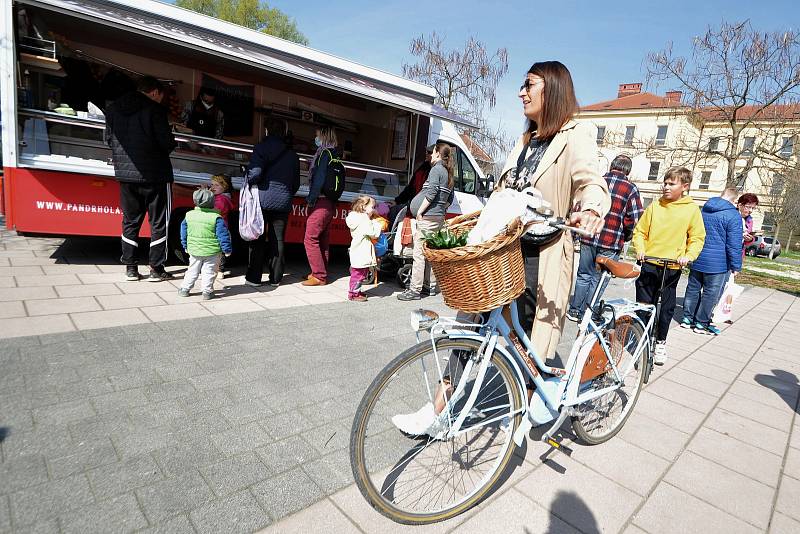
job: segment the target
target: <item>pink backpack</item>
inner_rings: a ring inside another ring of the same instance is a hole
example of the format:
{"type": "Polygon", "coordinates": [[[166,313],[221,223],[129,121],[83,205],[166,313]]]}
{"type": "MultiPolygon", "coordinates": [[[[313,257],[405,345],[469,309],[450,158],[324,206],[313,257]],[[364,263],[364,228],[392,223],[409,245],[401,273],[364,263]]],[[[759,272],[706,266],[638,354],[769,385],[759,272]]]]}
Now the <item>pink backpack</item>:
{"type": "Polygon", "coordinates": [[[240,191],[239,208],[239,232],[241,237],[246,241],[252,241],[261,236],[264,232],[264,223],[262,211],[261,211],[257,184],[249,186],[245,183],[240,191]]]}

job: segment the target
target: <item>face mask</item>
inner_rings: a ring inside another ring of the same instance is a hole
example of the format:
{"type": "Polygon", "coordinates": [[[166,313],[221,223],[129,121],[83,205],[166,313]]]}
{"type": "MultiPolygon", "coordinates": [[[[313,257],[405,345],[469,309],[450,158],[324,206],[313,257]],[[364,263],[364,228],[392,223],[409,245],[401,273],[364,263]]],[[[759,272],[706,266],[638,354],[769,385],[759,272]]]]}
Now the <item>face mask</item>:
{"type": "Polygon", "coordinates": [[[315,137],[314,141],[316,146],[319,147],[323,144],[319,138],[319,137],[315,137]]]}

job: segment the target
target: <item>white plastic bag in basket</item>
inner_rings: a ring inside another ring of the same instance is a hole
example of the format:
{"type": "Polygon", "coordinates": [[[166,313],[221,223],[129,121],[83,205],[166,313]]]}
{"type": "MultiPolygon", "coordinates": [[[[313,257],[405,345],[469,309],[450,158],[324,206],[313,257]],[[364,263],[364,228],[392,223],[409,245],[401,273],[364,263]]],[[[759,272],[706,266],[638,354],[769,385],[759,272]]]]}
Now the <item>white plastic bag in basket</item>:
{"type": "Polygon", "coordinates": [[[482,211],[475,226],[468,234],[467,245],[474,245],[488,241],[497,235],[518,216],[524,222],[530,220],[531,214],[527,208],[537,208],[548,204],[542,198],[541,193],[534,188],[528,187],[521,192],[511,189],[506,189],[492,194],[482,211]]]}

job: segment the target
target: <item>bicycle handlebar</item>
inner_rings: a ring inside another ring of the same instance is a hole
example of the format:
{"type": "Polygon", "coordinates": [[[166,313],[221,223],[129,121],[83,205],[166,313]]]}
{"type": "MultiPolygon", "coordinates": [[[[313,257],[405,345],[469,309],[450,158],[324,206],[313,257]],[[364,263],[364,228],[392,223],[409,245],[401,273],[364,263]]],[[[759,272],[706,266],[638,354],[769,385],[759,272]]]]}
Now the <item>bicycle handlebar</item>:
{"type": "Polygon", "coordinates": [[[540,217],[529,222],[534,223],[545,223],[552,227],[562,230],[568,230],[587,237],[593,237],[596,235],[583,228],[568,225],[566,221],[563,217],[559,217],[553,216],[553,210],[549,208],[545,207],[534,208],[529,206],[530,210],[536,213],[540,217]]]}
{"type": "MultiPolygon", "coordinates": [[[[648,256],[644,256],[642,261],[655,263],[660,264],[664,266],[673,265],[673,266],[684,267],[675,259],[671,258],[667,258],[648,256]]],[[[692,262],[687,262],[687,266],[692,262]]]]}

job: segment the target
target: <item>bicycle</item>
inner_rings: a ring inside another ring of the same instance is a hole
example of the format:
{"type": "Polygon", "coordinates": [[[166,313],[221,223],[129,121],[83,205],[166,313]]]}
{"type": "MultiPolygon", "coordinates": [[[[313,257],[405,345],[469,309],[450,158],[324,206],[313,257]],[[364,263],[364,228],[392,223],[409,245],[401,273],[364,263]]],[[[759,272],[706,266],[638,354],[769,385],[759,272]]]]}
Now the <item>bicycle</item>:
{"type": "MultiPolygon", "coordinates": [[[[626,309],[636,304],[626,300],[616,305],[599,300],[605,284],[600,284],[580,323],[580,329],[564,368],[549,366],[539,357],[519,322],[515,302],[493,309],[483,322],[466,322],[440,316],[431,310],[412,311],[412,326],[419,342],[395,358],[376,377],[364,395],[354,419],[350,443],[351,464],[355,480],[363,496],[378,512],[401,524],[427,524],[451,518],[475,505],[491,491],[507,468],[515,446],[520,446],[533,425],[552,424],[541,439],[557,449],[569,450],[554,436],[569,416],[578,438],[589,444],[603,443],[615,435],[629,417],[643,384],[645,366],[638,363],[645,350],[643,325],[626,309]],[[424,410],[439,401],[445,404],[426,431],[418,435],[403,434],[393,423],[393,416],[417,409],[422,401],[424,410]],[[526,403],[528,381],[536,387],[526,403]],[[429,339],[419,340],[423,332],[428,332],[429,339]]],[[[638,277],[635,265],[609,261],[603,263],[604,276],[638,277]]],[[[548,225],[568,229],[561,218],[545,217],[548,225]]]]}

